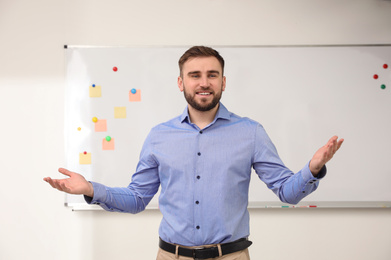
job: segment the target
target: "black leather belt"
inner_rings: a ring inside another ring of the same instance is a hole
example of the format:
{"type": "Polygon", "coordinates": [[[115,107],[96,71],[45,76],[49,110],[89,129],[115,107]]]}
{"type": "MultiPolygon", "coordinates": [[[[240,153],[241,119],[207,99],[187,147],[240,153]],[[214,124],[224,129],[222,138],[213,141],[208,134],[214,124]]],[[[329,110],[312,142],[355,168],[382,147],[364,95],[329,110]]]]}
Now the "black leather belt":
{"type": "MultiPolygon", "coordinates": [[[[178,255],[184,256],[186,257],[190,257],[194,259],[205,259],[219,257],[218,247],[216,246],[208,248],[192,249],[186,248],[179,246],[178,249],[178,255]]],[[[246,239],[248,238],[243,238],[236,241],[228,243],[221,244],[222,255],[224,255],[232,253],[243,250],[249,247],[253,243],[250,241],[246,239]]],[[[163,241],[160,237],[159,247],[164,250],[171,253],[176,254],[176,245],[168,243],[163,241]]]]}

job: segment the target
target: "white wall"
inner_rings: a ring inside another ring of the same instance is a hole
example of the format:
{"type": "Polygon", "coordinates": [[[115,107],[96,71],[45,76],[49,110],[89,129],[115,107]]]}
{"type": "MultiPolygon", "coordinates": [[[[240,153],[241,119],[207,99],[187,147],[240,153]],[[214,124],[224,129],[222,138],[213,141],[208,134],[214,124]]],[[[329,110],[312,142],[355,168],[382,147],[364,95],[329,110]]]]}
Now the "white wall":
{"type": "MultiPolygon", "coordinates": [[[[97,211],[73,212],[63,206],[64,195],[54,190],[41,180],[46,176],[60,176],[55,172],[64,162],[63,116],[64,112],[64,44],[85,45],[256,45],[283,44],[370,44],[391,43],[391,2],[383,0],[279,0],[169,0],[119,1],[87,0],[83,1],[27,0],[0,0],[0,174],[1,178],[0,199],[0,259],[83,260],[118,259],[155,259],[158,237],[157,231],[161,216],[158,211],[149,211],[134,215],[97,211]]],[[[255,244],[251,247],[252,259],[320,259],[389,259],[391,255],[391,213],[390,209],[251,209],[251,238],[255,244]]],[[[349,145],[348,139],[344,145],[349,145]]]]}

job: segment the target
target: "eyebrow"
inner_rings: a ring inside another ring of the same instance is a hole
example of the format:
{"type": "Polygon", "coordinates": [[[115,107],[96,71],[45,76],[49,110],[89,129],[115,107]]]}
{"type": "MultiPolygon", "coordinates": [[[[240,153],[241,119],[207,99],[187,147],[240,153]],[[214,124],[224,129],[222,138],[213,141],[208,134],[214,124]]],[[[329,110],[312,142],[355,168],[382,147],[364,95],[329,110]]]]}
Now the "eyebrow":
{"type": "MultiPolygon", "coordinates": [[[[216,70],[210,70],[206,72],[209,74],[218,74],[219,76],[220,72],[216,70]]],[[[200,71],[191,71],[186,74],[189,75],[199,74],[202,72],[200,71]]]]}

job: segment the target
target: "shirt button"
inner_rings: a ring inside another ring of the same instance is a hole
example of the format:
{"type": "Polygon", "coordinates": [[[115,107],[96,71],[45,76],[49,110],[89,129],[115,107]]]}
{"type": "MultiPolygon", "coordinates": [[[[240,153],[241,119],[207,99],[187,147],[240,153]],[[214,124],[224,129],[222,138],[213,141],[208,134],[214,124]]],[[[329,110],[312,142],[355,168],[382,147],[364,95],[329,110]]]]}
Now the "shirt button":
{"type": "Polygon", "coordinates": [[[199,175],[195,178],[200,179],[200,176],[199,175]]]}
{"type": "Polygon", "coordinates": [[[202,134],[204,132],[202,130],[198,133],[202,134]]]}
{"type": "Polygon", "coordinates": [[[200,226],[196,226],[196,229],[200,229],[200,226]]]}
{"type": "Polygon", "coordinates": [[[199,152],[196,154],[199,156],[202,154],[199,152]]]}
{"type": "Polygon", "coordinates": [[[199,204],[199,201],[194,202],[197,204],[199,204]]]}

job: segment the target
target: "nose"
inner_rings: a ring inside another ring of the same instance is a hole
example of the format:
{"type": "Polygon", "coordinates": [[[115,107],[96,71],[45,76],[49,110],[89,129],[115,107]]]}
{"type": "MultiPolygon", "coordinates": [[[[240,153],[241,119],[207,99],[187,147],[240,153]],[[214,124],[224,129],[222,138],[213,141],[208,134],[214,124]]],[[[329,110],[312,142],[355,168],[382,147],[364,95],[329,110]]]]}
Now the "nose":
{"type": "Polygon", "coordinates": [[[200,86],[203,87],[209,87],[209,80],[207,76],[202,76],[200,80],[200,86]]]}

